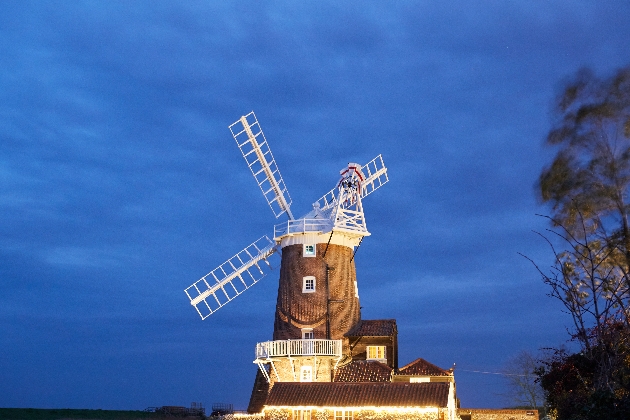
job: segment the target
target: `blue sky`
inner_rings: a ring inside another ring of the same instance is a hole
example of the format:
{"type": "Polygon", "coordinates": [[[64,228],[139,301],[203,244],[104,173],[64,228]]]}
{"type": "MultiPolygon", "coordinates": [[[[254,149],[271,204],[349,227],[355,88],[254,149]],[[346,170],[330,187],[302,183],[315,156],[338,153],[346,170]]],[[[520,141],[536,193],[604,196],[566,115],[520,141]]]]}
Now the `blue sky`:
{"type": "Polygon", "coordinates": [[[507,405],[501,377],[471,371],[500,371],[507,360],[521,351],[564,344],[570,320],[547,293],[534,268],[518,252],[548,266],[552,259],[546,244],[531,231],[547,227],[533,186],[554,152],[542,144],[553,121],[550,109],[563,81],[584,66],[604,76],[630,63],[630,2],[597,1],[388,2],[268,2],[64,1],[1,2],[0,10],[0,266],[0,407],[140,409],[150,406],[229,402],[245,409],[255,376],[254,351],[256,342],[271,339],[277,284],[275,273],[203,322],[191,306],[182,290],[263,234],[271,235],[275,221],[230,135],[228,125],[254,109],[293,199],[293,213],[301,215],[338,180],[338,173],[349,161],[363,163],[382,153],[391,181],[363,202],[370,235],[355,256],[364,319],[397,318],[401,366],[420,356],[446,369],[454,363],[462,407],[501,407],[507,405]]]}

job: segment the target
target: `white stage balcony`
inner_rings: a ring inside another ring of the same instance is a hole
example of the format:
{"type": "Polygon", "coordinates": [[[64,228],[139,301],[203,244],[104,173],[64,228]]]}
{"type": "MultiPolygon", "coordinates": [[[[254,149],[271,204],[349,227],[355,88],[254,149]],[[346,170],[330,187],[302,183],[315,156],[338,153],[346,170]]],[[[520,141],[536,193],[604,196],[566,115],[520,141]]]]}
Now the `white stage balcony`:
{"type": "Polygon", "coordinates": [[[328,357],[340,358],[342,355],[342,340],[310,339],[297,339],[295,340],[279,340],[257,343],[256,348],[256,362],[264,362],[270,359],[280,357],[303,357],[307,356],[328,357]]]}
{"type": "Polygon", "coordinates": [[[307,233],[318,233],[327,232],[332,229],[332,222],[328,219],[308,219],[304,218],[304,219],[291,220],[274,226],[274,238],[277,239],[287,235],[307,233]]]}

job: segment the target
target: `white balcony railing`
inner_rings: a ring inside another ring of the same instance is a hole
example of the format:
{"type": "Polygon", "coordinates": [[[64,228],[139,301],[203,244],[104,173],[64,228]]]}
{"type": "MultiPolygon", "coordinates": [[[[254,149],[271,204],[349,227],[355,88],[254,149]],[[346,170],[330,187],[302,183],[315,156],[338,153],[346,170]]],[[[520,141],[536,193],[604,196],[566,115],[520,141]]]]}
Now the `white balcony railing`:
{"type": "Polygon", "coordinates": [[[332,228],[332,222],[328,219],[298,219],[296,220],[291,220],[274,226],[274,238],[279,238],[286,235],[310,232],[329,232],[332,228]]]}
{"type": "Polygon", "coordinates": [[[256,360],[277,357],[302,356],[319,356],[342,357],[342,340],[308,339],[302,339],[300,340],[279,340],[257,343],[256,348],[256,360]]]}

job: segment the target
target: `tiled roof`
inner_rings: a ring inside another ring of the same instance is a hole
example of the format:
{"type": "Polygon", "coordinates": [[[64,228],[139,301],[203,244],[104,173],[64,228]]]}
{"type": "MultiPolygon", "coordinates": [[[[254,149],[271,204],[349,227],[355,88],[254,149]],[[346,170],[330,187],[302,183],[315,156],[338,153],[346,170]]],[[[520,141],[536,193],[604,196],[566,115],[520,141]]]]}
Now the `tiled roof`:
{"type": "Polygon", "coordinates": [[[391,336],[395,334],[397,330],[395,319],[387,319],[383,320],[362,320],[344,336],[348,337],[371,336],[391,336]]]}
{"type": "Polygon", "coordinates": [[[256,369],[256,375],[253,389],[251,395],[249,404],[247,410],[248,413],[260,413],[262,410],[266,400],[268,394],[269,388],[269,384],[260,369],[256,369]]]}
{"type": "Polygon", "coordinates": [[[380,407],[447,407],[450,383],[444,382],[422,383],[367,383],[321,382],[300,383],[294,382],[278,382],[272,388],[266,402],[265,407],[274,406],[286,407],[295,406],[330,407],[359,407],[363,406],[380,407]]]}
{"type": "Polygon", "coordinates": [[[399,369],[396,374],[401,375],[407,375],[430,376],[450,376],[451,372],[443,369],[421,358],[419,358],[414,361],[399,369]]]}
{"type": "Polygon", "coordinates": [[[354,361],[337,369],[334,378],[334,382],[391,382],[392,368],[378,361],[366,361],[360,360],[358,361],[354,361]]]}

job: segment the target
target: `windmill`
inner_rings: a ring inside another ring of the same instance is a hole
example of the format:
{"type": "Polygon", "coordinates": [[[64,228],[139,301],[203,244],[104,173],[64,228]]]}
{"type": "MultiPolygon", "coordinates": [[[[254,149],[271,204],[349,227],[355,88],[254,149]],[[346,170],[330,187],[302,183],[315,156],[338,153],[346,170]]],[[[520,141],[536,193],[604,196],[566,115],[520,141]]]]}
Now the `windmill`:
{"type": "MultiPolygon", "coordinates": [[[[354,255],[363,238],[369,235],[364,217],[362,200],[388,181],[387,171],[380,154],[365,165],[350,163],[340,173],[340,179],[336,186],[313,203],[313,209],[300,218],[294,218],[291,209],[291,198],[255,114],[251,112],[229,126],[231,132],[244,158],[273,213],[278,218],[284,214],[288,215],[288,220],[274,226],[273,240],[264,235],[184,290],[197,312],[205,319],[260,280],[271,266],[270,259],[276,252],[281,254],[280,275],[274,328],[273,341],[258,344],[256,361],[259,365],[273,356],[312,355],[341,357],[340,340],[360,319],[360,307],[354,260],[354,255]],[[299,340],[292,344],[287,341],[299,340]]],[[[297,378],[296,368],[291,358],[291,378],[297,378]]]]}

